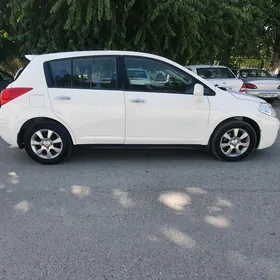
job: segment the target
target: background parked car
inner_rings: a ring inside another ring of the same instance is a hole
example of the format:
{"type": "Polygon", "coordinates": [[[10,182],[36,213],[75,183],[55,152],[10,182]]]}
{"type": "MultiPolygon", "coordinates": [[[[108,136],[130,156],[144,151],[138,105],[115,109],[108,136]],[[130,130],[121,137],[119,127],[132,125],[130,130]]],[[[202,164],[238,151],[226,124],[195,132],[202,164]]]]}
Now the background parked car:
{"type": "Polygon", "coordinates": [[[239,91],[241,89],[243,82],[234,75],[232,71],[228,68],[224,66],[206,65],[189,65],[191,66],[186,66],[186,68],[192,71],[210,82],[217,87],[223,88],[227,90],[239,91]]]}
{"type": "Polygon", "coordinates": [[[268,71],[262,69],[254,68],[242,68],[238,70],[237,75],[244,83],[241,91],[249,94],[255,96],[265,99],[271,102],[280,97],[280,81],[272,76],[268,71]]]}
{"type": "Polygon", "coordinates": [[[6,88],[8,84],[9,84],[13,81],[13,77],[9,74],[1,70],[0,71],[0,92],[5,88],[6,88]]]}

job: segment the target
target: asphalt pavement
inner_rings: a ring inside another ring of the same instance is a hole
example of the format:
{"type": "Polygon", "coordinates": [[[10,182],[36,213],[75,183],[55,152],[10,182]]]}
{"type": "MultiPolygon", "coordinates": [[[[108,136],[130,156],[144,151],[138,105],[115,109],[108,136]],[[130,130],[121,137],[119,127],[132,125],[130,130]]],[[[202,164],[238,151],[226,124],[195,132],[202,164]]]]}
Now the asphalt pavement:
{"type": "MultiPolygon", "coordinates": [[[[220,162],[200,150],[113,150],[75,149],[72,156],[64,163],[54,166],[39,165],[28,158],[24,151],[11,148],[0,139],[0,280],[37,279],[63,280],[68,279],[91,280],[128,279],[189,279],[193,280],[228,279],[248,280],[265,279],[280,280],[280,274],[280,135],[274,146],[267,150],[259,151],[243,162],[233,163],[220,162]]],[[[280,101],[275,104],[280,117],[280,101]]]]}

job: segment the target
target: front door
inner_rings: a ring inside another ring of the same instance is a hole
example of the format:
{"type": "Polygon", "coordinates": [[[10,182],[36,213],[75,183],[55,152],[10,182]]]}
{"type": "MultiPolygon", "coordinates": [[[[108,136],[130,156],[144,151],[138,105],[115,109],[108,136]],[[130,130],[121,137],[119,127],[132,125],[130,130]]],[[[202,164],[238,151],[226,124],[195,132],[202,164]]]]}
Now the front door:
{"type": "Polygon", "coordinates": [[[124,93],[122,87],[117,80],[117,58],[113,56],[95,56],[97,57],[77,58],[50,61],[50,66],[53,77],[54,84],[48,89],[53,110],[57,117],[63,120],[73,130],[77,144],[124,144],[125,123],[124,93]]]}
{"type": "Polygon", "coordinates": [[[184,71],[167,63],[157,60],[141,57],[130,57],[128,56],[124,58],[126,71],[128,74],[128,87],[125,91],[126,117],[126,129],[125,144],[202,144],[208,124],[209,114],[209,103],[207,95],[197,99],[193,94],[194,85],[197,81],[190,75],[184,71]],[[141,76],[144,81],[146,82],[141,82],[141,76]]]}

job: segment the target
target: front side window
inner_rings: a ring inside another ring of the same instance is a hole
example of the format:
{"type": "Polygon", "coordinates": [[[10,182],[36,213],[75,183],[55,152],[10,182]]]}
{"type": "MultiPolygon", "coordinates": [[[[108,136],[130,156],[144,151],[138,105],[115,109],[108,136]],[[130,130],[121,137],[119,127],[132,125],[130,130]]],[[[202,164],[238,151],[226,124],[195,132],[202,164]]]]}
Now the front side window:
{"type": "Polygon", "coordinates": [[[196,82],[194,78],[185,72],[173,66],[163,62],[152,59],[147,58],[129,57],[125,57],[125,64],[127,75],[129,82],[129,90],[134,91],[142,91],[168,93],[193,94],[193,89],[196,82]]]}
{"type": "Polygon", "coordinates": [[[206,79],[219,79],[232,78],[236,78],[232,72],[227,68],[210,67],[208,68],[198,68],[197,70],[197,74],[203,78],[206,79]]]}
{"type": "Polygon", "coordinates": [[[76,58],[65,60],[61,60],[53,61],[50,63],[52,71],[54,83],[54,87],[61,88],[71,88],[94,89],[117,89],[116,61],[115,57],[88,57],[86,58],[76,58]]]}

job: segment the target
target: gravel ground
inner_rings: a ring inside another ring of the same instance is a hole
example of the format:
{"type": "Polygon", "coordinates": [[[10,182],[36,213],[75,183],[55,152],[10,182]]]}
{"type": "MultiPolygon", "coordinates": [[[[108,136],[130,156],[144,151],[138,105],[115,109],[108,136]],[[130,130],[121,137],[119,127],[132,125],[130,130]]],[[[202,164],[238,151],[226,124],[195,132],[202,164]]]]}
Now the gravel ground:
{"type": "MultiPolygon", "coordinates": [[[[280,137],[274,146],[264,151],[259,151],[247,160],[239,163],[226,163],[217,161],[203,151],[197,150],[153,150],[131,150],[127,151],[111,150],[76,149],[68,162],[55,166],[42,166],[30,160],[24,152],[14,148],[10,148],[0,139],[0,279],[60,279],[89,279],[185,279],[216,279],[267,279],[280,280],[280,183],[280,170],[279,166],[280,150],[280,137]]],[[[280,101],[275,104],[280,117],[280,101]]]]}

